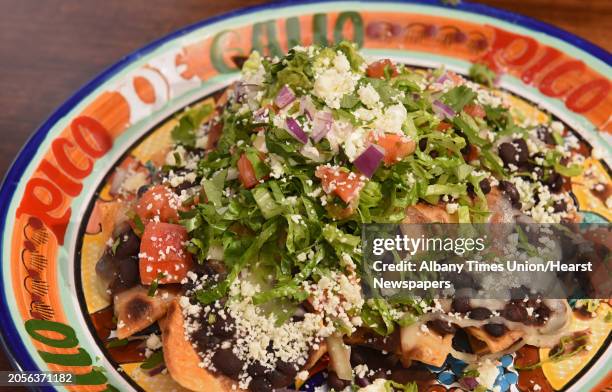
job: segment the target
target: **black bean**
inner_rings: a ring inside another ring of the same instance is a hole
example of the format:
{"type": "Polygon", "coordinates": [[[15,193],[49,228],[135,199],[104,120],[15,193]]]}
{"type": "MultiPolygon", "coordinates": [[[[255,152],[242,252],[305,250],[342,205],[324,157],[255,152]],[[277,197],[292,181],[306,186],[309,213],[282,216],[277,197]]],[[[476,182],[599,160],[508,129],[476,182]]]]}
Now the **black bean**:
{"type": "MultiPolygon", "coordinates": [[[[456,290],[466,288],[472,288],[476,289],[477,284],[474,280],[473,276],[469,274],[458,274],[450,272],[445,276],[446,280],[452,281],[454,287],[456,290]]],[[[454,260],[449,260],[448,263],[454,263],[454,260]]]]}
{"type": "Polygon", "coordinates": [[[384,370],[380,369],[375,372],[368,378],[373,381],[377,379],[387,379],[387,372],[384,370]]]}
{"type": "Polygon", "coordinates": [[[479,185],[481,189],[484,194],[488,194],[491,190],[491,188],[490,181],[486,178],[482,180],[481,180],[479,184],[479,185]]]}
{"type": "Polygon", "coordinates": [[[232,378],[236,378],[239,374],[243,366],[243,362],[234,354],[231,348],[225,349],[218,349],[212,357],[212,362],[217,370],[226,375],[232,378]]]}
{"type": "Polygon", "coordinates": [[[267,368],[263,366],[260,362],[255,362],[247,366],[247,372],[251,377],[255,378],[259,376],[265,376],[265,375],[268,370],[267,368]]]}
{"type": "Polygon", "coordinates": [[[215,318],[215,320],[210,327],[211,333],[218,337],[223,338],[228,338],[233,337],[235,330],[234,320],[231,316],[227,315],[223,318],[218,315],[215,318]]]}
{"type": "Polygon", "coordinates": [[[470,197],[474,197],[475,195],[474,187],[471,183],[467,183],[466,189],[468,194],[470,197]]]}
{"type": "Polygon", "coordinates": [[[240,55],[233,55],[235,56],[231,56],[231,61],[235,64],[238,69],[242,69],[242,68],[244,64],[248,58],[248,56],[240,55]]]}
{"type": "Polygon", "coordinates": [[[297,373],[297,369],[295,365],[290,363],[279,360],[276,364],[276,370],[277,370],[285,374],[290,376],[292,379],[297,373]]]}
{"type": "Polygon", "coordinates": [[[351,384],[351,382],[347,380],[344,380],[340,379],[334,371],[329,371],[327,379],[327,383],[330,388],[332,388],[337,391],[341,391],[345,388],[351,384]]]}
{"type": "Polygon", "coordinates": [[[119,242],[115,251],[114,255],[118,258],[123,258],[138,255],[140,248],[140,239],[131,229],[123,233],[118,236],[119,242]]]}
{"type": "Polygon", "coordinates": [[[95,269],[97,275],[106,281],[110,281],[116,276],[118,268],[117,261],[110,253],[105,252],[96,264],[95,269]]]}
{"type": "Polygon", "coordinates": [[[291,384],[294,380],[292,376],[284,373],[278,370],[273,370],[265,375],[273,388],[282,388],[287,386],[291,384]]]}
{"type": "Polygon", "coordinates": [[[138,259],[136,256],[121,260],[116,261],[116,273],[114,278],[110,284],[109,289],[113,295],[117,294],[137,285],[139,281],[139,276],[138,259]]]}
{"type": "Polygon", "coordinates": [[[519,166],[526,163],[528,160],[529,156],[529,152],[527,144],[525,140],[523,139],[515,139],[512,143],[517,153],[517,156],[515,156],[517,163],[519,166]]]}
{"type": "Polygon", "coordinates": [[[201,351],[206,351],[210,348],[209,344],[210,342],[210,338],[209,333],[207,329],[199,329],[197,330],[191,334],[191,340],[194,341],[200,350],[201,351]]]}
{"type": "Polygon", "coordinates": [[[383,264],[394,264],[395,262],[395,258],[394,254],[390,251],[388,251],[383,254],[382,261],[383,264]]]}
{"type": "Polygon", "coordinates": [[[544,175],[544,171],[542,167],[538,166],[534,166],[531,171],[533,173],[535,173],[537,181],[542,179],[544,175]]]}
{"type": "Polygon", "coordinates": [[[360,347],[353,347],[351,350],[350,361],[352,366],[362,365],[366,363],[366,359],[360,347]]]}
{"type": "Polygon", "coordinates": [[[526,320],[528,315],[525,307],[515,303],[510,303],[505,306],[503,313],[503,317],[511,321],[517,322],[521,322],[526,320]]]}
{"type": "Polygon", "coordinates": [[[567,205],[565,201],[563,200],[558,200],[553,203],[553,208],[554,212],[559,212],[566,211],[567,209],[567,205]]]}
{"type": "Polygon", "coordinates": [[[494,337],[498,337],[502,336],[506,333],[507,329],[504,324],[493,323],[489,323],[484,326],[484,330],[490,335],[494,337]]]}
{"type": "Polygon", "coordinates": [[[520,286],[511,288],[510,291],[511,299],[519,300],[523,300],[525,297],[529,297],[531,293],[530,294],[530,289],[523,285],[520,286]]]}
{"type": "Polygon", "coordinates": [[[423,138],[419,140],[419,147],[420,151],[425,151],[427,147],[428,140],[427,138],[423,138]]]}
{"type": "Polygon", "coordinates": [[[453,325],[446,321],[438,319],[434,320],[432,320],[428,322],[427,323],[427,327],[434,330],[436,332],[440,335],[444,336],[449,334],[453,334],[456,332],[456,328],[453,325]]]}
{"type": "Polygon", "coordinates": [[[554,138],[552,134],[548,128],[543,126],[540,126],[536,128],[536,134],[538,138],[539,139],[545,143],[551,145],[555,144],[555,142],[554,138]]]}
{"type": "Polygon", "coordinates": [[[216,260],[207,260],[203,265],[204,272],[208,275],[218,275],[220,280],[223,280],[227,274],[227,269],[224,263],[216,260]]]}
{"type": "Polygon", "coordinates": [[[413,380],[414,380],[415,373],[413,369],[409,369],[401,367],[392,370],[390,377],[385,376],[384,378],[388,378],[392,380],[401,384],[405,384],[413,380]]]}
{"type": "Polygon", "coordinates": [[[563,176],[556,172],[552,172],[545,181],[545,185],[547,185],[552,192],[559,192],[562,188],[564,184],[564,180],[563,176]]]}
{"type": "Polygon", "coordinates": [[[483,320],[487,319],[491,317],[492,313],[489,309],[482,307],[477,308],[473,309],[469,312],[468,316],[470,319],[479,320],[483,320]]]}
{"type": "Polygon", "coordinates": [[[551,313],[550,309],[546,306],[545,305],[541,305],[540,307],[536,309],[534,313],[535,315],[536,320],[540,323],[544,323],[549,318],[551,313]]]}
{"type": "Polygon", "coordinates": [[[138,197],[142,197],[147,190],[149,189],[150,185],[144,185],[140,187],[139,188],[137,192],[138,197]]]}
{"type": "Polygon", "coordinates": [[[397,355],[393,354],[390,354],[386,356],[383,361],[383,365],[387,368],[393,368],[399,362],[399,358],[397,355]]]}
{"type": "Polygon", "coordinates": [[[370,381],[366,378],[357,377],[356,380],[357,385],[362,388],[366,387],[366,386],[370,385],[370,381]]]}
{"type": "Polygon", "coordinates": [[[195,182],[192,182],[184,181],[176,187],[173,188],[174,192],[179,195],[181,195],[182,191],[185,190],[189,189],[195,186],[196,185],[195,182]]]}
{"type": "Polygon", "coordinates": [[[470,303],[468,298],[462,297],[458,297],[460,298],[455,298],[452,303],[452,309],[456,312],[463,313],[467,313],[471,308],[470,303]]]}
{"type": "Polygon", "coordinates": [[[562,256],[563,260],[574,260],[578,253],[579,248],[577,244],[572,240],[564,236],[565,240],[561,241],[560,242],[562,252],[562,256]]]}
{"type": "Polygon", "coordinates": [[[501,144],[498,148],[498,152],[500,157],[506,166],[511,165],[509,164],[517,165],[518,162],[517,157],[518,153],[515,147],[512,143],[506,142],[501,144]]]}
{"type": "Polygon", "coordinates": [[[518,207],[518,206],[520,202],[520,195],[514,184],[508,181],[501,180],[499,186],[502,191],[502,192],[511,202],[514,207],[518,207]]]}
{"type": "Polygon", "coordinates": [[[253,378],[253,379],[249,385],[249,387],[250,391],[255,392],[272,392],[274,389],[268,380],[264,377],[259,377],[253,378]]]}

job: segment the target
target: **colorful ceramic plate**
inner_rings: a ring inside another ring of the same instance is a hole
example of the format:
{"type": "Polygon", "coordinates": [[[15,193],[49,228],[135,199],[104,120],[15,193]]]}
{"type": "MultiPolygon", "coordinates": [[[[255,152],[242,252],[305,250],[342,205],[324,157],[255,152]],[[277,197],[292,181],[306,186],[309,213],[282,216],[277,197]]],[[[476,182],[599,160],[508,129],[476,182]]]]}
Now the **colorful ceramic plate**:
{"type": "MultiPolygon", "coordinates": [[[[114,208],[109,188],[115,166],[143,163],[154,158],[170,143],[169,132],[175,121],[171,116],[189,104],[212,98],[238,76],[232,57],[246,54],[255,49],[270,55],[280,54],[293,45],[324,44],[346,39],[356,42],[369,58],[385,57],[418,67],[444,67],[465,74],[472,62],[483,62],[502,73],[499,87],[523,99],[515,99],[515,105],[526,105],[535,121],[546,117],[538,107],[560,119],[580,137],[591,156],[586,163],[590,170],[572,184],[582,215],[588,221],[612,220],[610,181],[612,118],[611,54],[561,30],[521,16],[480,5],[465,3],[450,8],[433,1],[389,1],[385,2],[325,1],[285,2],[242,10],[195,24],[151,44],[118,62],[83,88],[58,109],[30,139],[7,174],[1,189],[2,260],[1,283],[2,340],[17,369],[67,371],[77,374],[77,385],[68,388],[75,391],[146,390],[164,391],[181,390],[166,374],[150,376],[141,370],[139,357],[119,352],[102,344],[112,317],[95,283],[95,264],[108,237],[109,223],[104,221],[105,209],[114,208]]],[[[516,362],[533,363],[547,356],[546,350],[526,349],[502,359],[498,379],[501,390],[544,390],[601,391],[612,386],[611,322],[606,321],[607,304],[596,318],[577,322],[576,329],[591,328],[595,339],[587,354],[532,370],[515,371],[516,362]]],[[[443,368],[431,369],[431,391],[453,390],[460,363],[449,360],[443,368]]]]}

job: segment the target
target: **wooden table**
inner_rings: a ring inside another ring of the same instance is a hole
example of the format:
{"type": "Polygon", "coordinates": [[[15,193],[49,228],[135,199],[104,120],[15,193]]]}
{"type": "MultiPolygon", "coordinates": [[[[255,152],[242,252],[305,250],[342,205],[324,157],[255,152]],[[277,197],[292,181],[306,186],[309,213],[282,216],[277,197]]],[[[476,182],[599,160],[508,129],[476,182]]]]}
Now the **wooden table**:
{"type": "MultiPolygon", "coordinates": [[[[98,2],[78,0],[0,0],[0,135],[0,176],[2,176],[26,139],[46,117],[78,88],[116,60],[155,39],[190,23],[243,6],[266,3],[260,0],[229,0],[217,1],[195,0],[107,0],[98,2]]],[[[612,50],[612,31],[608,28],[612,13],[612,0],[486,0],[481,2],[525,14],[558,26],[594,42],[608,50],[612,50]]],[[[7,359],[0,353],[0,370],[11,369],[7,359]]]]}

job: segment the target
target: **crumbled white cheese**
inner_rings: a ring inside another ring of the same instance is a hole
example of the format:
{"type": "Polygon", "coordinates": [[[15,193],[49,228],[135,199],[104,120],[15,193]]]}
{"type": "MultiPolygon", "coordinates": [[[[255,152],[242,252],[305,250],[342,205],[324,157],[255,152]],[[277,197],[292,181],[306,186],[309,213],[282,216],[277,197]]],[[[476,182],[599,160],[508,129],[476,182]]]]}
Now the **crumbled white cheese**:
{"type": "Polygon", "coordinates": [[[350,72],[350,64],[343,53],[338,53],[334,58],[333,67],[320,69],[316,71],[315,81],[313,90],[314,94],[325,102],[328,107],[335,109],[339,109],[341,100],[344,95],[353,93],[357,82],[360,76],[350,72]]]}
{"type": "Polygon", "coordinates": [[[457,212],[459,206],[458,203],[450,203],[446,204],[446,210],[448,214],[453,214],[457,212]]]}
{"type": "Polygon", "coordinates": [[[121,186],[120,193],[133,193],[137,192],[139,188],[147,184],[148,182],[148,176],[145,172],[141,171],[137,171],[127,177],[121,186]]]}
{"type": "Polygon", "coordinates": [[[366,85],[362,86],[358,89],[358,93],[359,97],[363,104],[370,108],[374,108],[378,105],[380,101],[380,97],[378,93],[370,83],[366,85]]]}
{"type": "Polygon", "coordinates": [[[347,156],[351,162],[355,160],[366,148],[367,144],[367,135],[369,131],[363,128],[358,128],[351,132],[347,137],[343,145],[344,151],[347,156]]]}
{"type": "Polygon", "coordinates": [[[376,380],[371,384],[358,390],[360,392],[385,392],[387,391],[386,384],[386,380],[382,378],[376,380]]]}
{"type": "Polygon", "coordinates": [[[403,134],[402,127],[407,118],[407,111],[403,104],[397,104],[386,108],[383,115],[374,121],[374,128],[380,132],[391,133],[403,134]]]}
{"type": "Polygon", "coordinates": [[[147,338],[146,343],[146,347],[151,350],[156,350],[162,347],[162,342],[158,335],[154,333],[153,333],[147,338]]]}
{"type": "Polygon", "coordinates": [[[485,387],[489,390],[495,391],[499,391],[500,387],[494,385],[497,378],[499,374],[499,371],[495,362],[487,358],[486,360],[478,364],[477,370],[479,374],[476,378],[476,381],[481,385],[485,387]]]}
{"type": "Polygon", "coordinates": [[[165,161],[166,164],[172,166],[184,166],[186,161],[186,155],[187,153],[183,146],[179,145],[172,150],[167,153],[165,161]],[[178,156],[178,162],[176,161],[178,156]]]}

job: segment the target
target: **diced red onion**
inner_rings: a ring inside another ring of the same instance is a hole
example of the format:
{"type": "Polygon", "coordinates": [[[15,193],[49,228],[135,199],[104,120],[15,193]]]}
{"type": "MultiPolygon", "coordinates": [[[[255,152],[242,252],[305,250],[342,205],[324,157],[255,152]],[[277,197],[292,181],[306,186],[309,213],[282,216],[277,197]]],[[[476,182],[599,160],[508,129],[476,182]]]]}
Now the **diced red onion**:
{"type": "Polygon", "coordinates": [[[460,384],[465,387],[471,390],[475,389],[479,384],[475,377],[464,377],[459,380],[459,382],[460,384]]]}
{"type": "Polygon", "coordinates": [[[437,79],[436,79],[435,83],[443,84],[446,80],[449,80],[449,78],[446,72],[445,72],[437,79]]]}
{"type": "Polygon", "coordinates": [[[256,110],[253,114],[253,119],[255,123],[264,123],[268,121],[269,115],[269,108],[265,107],[263,107],[256,110]]]}
{"type": "Polygon", "coordinates": [[[315,114],[313,122],[312,138],[314,142],[319,142],[331,129],[333,122],[333,115],[329,112],[320,111],[315,114]]]}
{"type": "Polygon", "coordinates": [[[453,118],[456,114],[454,110],[452,108],[438,100],[434,100],[432,104],[433,111],[439,116],[443,118],[453,118]]]}
{"type": "Polygon", "coordinates": [[[371,178],[379,166],[384,157],[384,150],[382,147],[372,144],[361,154],[357,157],[353,163],[360,171],[363,174],[369,178],[371,178]]]}
{"type": "Polygon", "coordinates": [[[284,85],[279,92],[276,97],[274,102],[279,108],[283,108],[293,102],[296,98],[295,94],[293,92],[288,86],[284,85]]]}
{"type": "Polygon", "coordinates": [[[291,135],[297,140],[304,144],[306,144],[308,140],[308,137],[298,122],[294,119],[290,117],[286,117],[286,128],[291,135]]]}
{"type": "Polygon", "coordinates": [[[235,101],[239,103],[243,102],[243,99],[248,92],[248,90],[245,84],[239,81],[234,84],[234,97],[235,101]]]}
{"type": "Polygon", "coordinates": [[[311,121],[313,120],[313,116],[316,111],[315,107],[310,98],[306,95],[301,97],[300,102],[300,111],[301,115],[302,113],[311,121]]]}
{"type": "Polygon", "coordinates": [[[149,376],[154,376],[161,373],[166,367],[163,363],[148,371],[149,376]]]}

